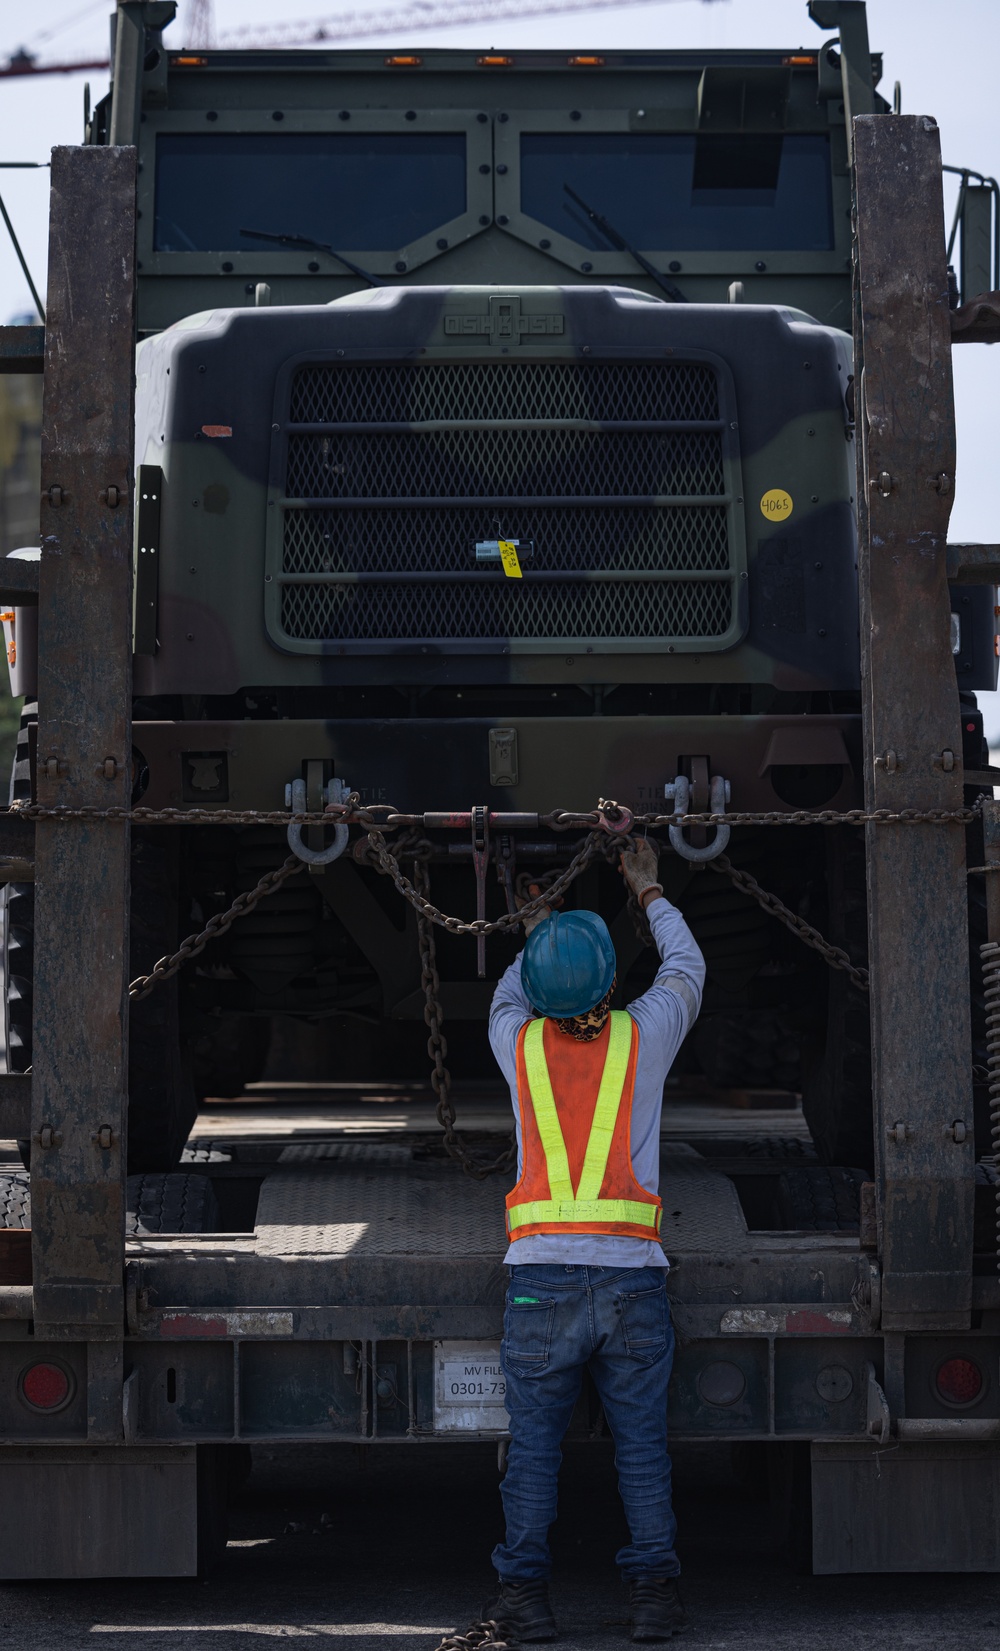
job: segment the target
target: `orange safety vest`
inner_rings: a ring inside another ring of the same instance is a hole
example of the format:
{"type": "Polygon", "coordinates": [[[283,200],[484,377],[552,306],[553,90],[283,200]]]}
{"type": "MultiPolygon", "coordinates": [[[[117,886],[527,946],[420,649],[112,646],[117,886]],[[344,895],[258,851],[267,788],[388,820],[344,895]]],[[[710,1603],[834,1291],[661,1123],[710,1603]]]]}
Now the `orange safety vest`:
{"type": "Polygon", "coordinates": [[[595,1233],[655,1240],[659,1233],[662,1201],[637,1183],[631,1163],[631,1118],[639,1040],[638,1027],[627,1012],[614,1011],[597,1038],[584,1044],[559,1031],[550,1019],[532,1019],[520,1031],[517,1048],[517,1086],[523,1159],[522,1176],[507,1198],[507,1229],[511,1240],[535,1234],[595,1233]]]}

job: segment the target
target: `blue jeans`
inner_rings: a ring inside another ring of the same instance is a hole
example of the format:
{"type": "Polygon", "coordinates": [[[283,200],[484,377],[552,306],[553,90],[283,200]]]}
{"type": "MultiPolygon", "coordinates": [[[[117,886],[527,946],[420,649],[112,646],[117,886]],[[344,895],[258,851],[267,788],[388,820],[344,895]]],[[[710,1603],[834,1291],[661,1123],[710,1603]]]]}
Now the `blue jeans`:
{"type": "Polygon", "coordinates": [[[619,1486],[632,1539],[616,1556],[623,1577],[643,1575],[675,1576],[681,1571],[674,1549],[676,1526],[671,1500],[671,1464],[667,1446],[667,1390],[675,1347],[663,1270],[562,1265],[524,1265],[510,1268],[501,1354],[511,1435],[506,1475],[501,1486],[507,1537],[492,1553],[493,1563],[503,1581],[547,1578],[551,1568],[547,1536],[557,1512],[557,1484],[562,1442],[581,1390],[584,1367],[589,1368],[615,1441],[619,1486]]]}

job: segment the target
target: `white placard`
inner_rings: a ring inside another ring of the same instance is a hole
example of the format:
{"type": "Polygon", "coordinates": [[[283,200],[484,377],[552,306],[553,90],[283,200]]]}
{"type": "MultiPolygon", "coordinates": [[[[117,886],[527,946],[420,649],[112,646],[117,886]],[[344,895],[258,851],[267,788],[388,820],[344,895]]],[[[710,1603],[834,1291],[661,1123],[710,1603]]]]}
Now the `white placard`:
{"type": "Polygon", "coordinates": [[[456,1341],[442,1341],[435,1344],[435,1373],[434,1424],[436,1432],[469,1431],[484,1433],[505,1433],[509,1427],[505,1405],[505,1379],[501,1368],[499,1344],[456,1341]]]}

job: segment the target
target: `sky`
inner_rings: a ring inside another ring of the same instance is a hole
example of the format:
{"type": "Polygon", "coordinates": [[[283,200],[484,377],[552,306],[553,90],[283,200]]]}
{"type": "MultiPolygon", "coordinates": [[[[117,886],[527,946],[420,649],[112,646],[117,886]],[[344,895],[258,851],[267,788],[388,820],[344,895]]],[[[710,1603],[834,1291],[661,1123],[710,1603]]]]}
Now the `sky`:
{"type": "MultiPolygon", "coordinates": [[[[941,126],[944,161],[1000,177],[1000,122],[998,118],[996,65],[1000,58],[1000,0],[868,0],[871,47],[884,53],[883,94],[891,99],[893,82],[901,82],[903,112],[932,114],[941,126]]],[[[410,46],[467,46],[484,50],[547,47],[586,52],[603,48],[814,47],[824,36],[808,19],[805,0],[661,0],[655,3],[517,20],[375,34],[354,42],[401,49],[410,46]]],[[[954,541],[1000,541],[1000,446],[996,440],[1000,399],[1000,350],[968,344],[954,352],[958,439],[956,495],[949,536],[954,541]]],[[[106,91],[106,73],[96,72],[0,81],[0,162],[47,160],[51,146],[81,140],[84,84],[89,79],[94,101],[106,91]]],[[[106,52],[110,0],[35,0],[31,6],[0,0],[0,62],[22,46],[48,62],[97,58],[106,52]]],[[[0,189],[38,287],[44,291],[47,229],[47,172],[0,169],[0,189]]],[[[283,0],[214,0],[217,36],[235,28],[388,8],[386,0],[283,0]]],[[[0,320],[12,319],[30,308],[30,294],[7,238],[0,225],[0,320]]],[[[1000,748],[1000,695],[982,695],[992,746],[1000,748]]],[[[166,32],[167,45],[184,46],[192,0],[180,0],[177,22],[166,32]]]]}

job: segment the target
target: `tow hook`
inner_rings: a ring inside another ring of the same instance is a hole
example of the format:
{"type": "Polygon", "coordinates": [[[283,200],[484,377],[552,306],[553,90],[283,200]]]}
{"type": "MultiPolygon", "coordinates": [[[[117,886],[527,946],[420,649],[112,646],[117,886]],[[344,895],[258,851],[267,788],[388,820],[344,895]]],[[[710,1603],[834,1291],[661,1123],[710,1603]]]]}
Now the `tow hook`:
{"type": "MultiPolygon", "coordinates": [[[[669,825],[668,832],[671,845],[677,854],[690,862],[703,863],[711,860],[722,854],[729,842],[730,826],[719,822],[714,829],[714,837],[705,847],[695,847],[685,840],[681,824],[669,825]]],[[[690,810],[691,781],[685,776],[679,776],[664,787],[664,797],[674,802],[674,820],[681,820],[690,810]]],[[[710,813],[717,815],[723,815],[731,796],[731,784],[721,776],[713,776],[710,788],[710,813]]]]}
{"type": "MultiPolygon", "coordinates": [[[[310,866],[326,866],[338,859],[347,847],[350,829],[346,823],[339,822],[333,825],[333,841],[323,850],[312,850],[304,844],[302,839],[303,825],[291,823],[287,829],[288,845],[293,854],[310,866]]],[[[285,804],[293,814],[308,813],[306,780],[298,777],[285,787],[285,804]]],[[[345,781],[332,777],[325,786],[324,801],[326,807],[343,807],[350,800],[350,788],[345,781]]]]}

